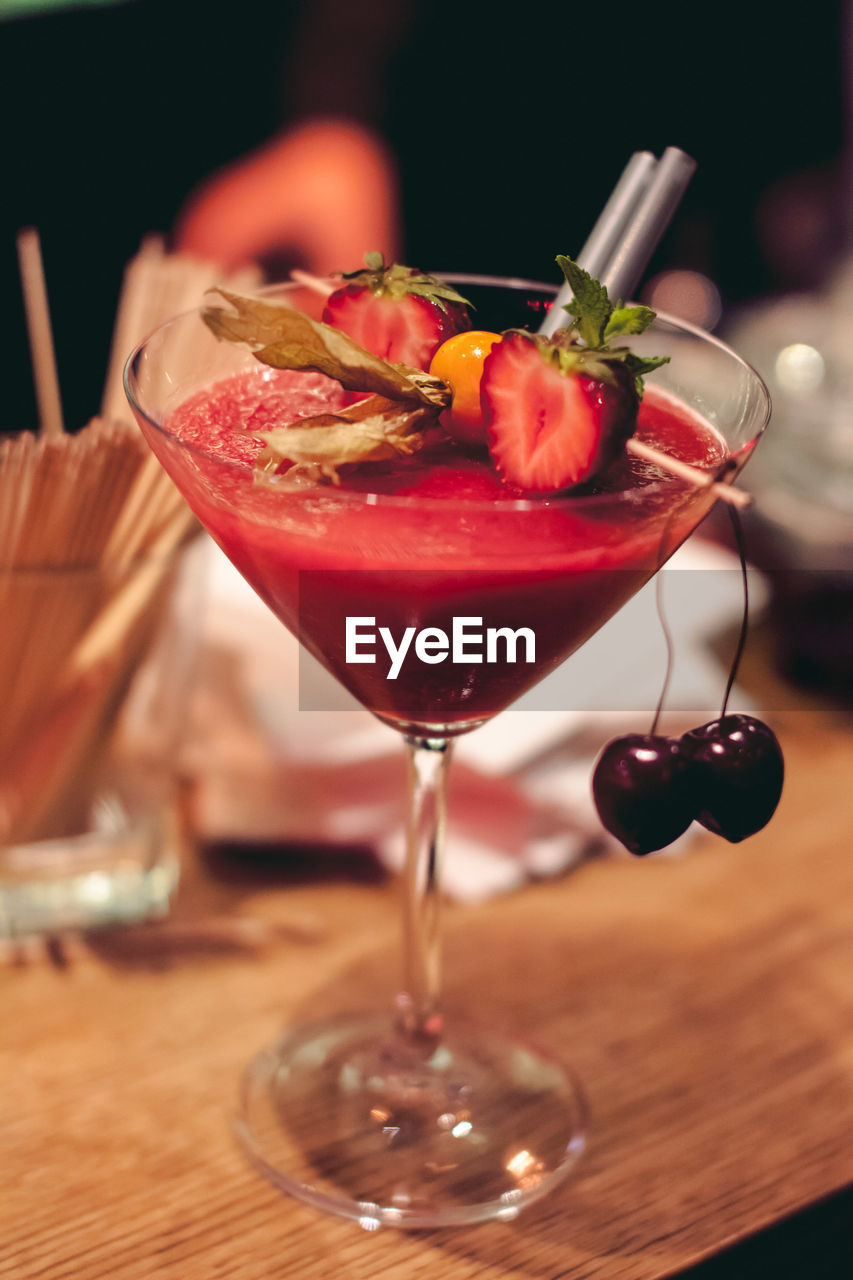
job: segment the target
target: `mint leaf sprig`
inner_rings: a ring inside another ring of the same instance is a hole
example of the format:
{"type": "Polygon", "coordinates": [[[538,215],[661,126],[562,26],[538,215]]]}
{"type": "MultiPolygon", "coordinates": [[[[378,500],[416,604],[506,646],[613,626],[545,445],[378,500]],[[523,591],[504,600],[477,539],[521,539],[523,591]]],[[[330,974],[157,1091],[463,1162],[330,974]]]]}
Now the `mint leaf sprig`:
{"type": "Polygon", "coordinates": [[[644,306],[625,307],[620,299],[614,305],[605,286],[567,255],[558,255],[556,260],[574,294],[563,309],[573,318],[571,323],[558,330],[553,339],[559,348],[574,353],[582,367],[593,376],[601,377],[603,368],[605,381],[607,365],[623,364],[634,377],[638,396],[642,397],[644,376],[669,362],[669,357],[641,357],[625,346],[610,347],[612,338],[641,334],[648,329],[656,317],[654,310],[644,306]],[[589,357],[581,356],[582,351],[589,352],[589,357]],[[593,372],[593,362],[598,368],[593,372]]]}

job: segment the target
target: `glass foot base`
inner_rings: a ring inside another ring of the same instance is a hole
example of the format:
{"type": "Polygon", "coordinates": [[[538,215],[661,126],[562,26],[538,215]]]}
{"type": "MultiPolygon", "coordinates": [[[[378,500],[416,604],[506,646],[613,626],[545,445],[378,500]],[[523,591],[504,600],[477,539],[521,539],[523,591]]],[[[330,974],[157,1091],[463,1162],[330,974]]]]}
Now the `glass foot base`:
{"type": "Polygon", "coordinates": [[[386,1224],[413,1229],[513,1220],[524,1207],[544,1195],[570,1171],[584,1147],[585,1104],[576,1084],[564,1067],[532,1046],[484,1031],[451,1031],[439,1044],[414,1042],[396,1031],[385,1017],[351,1016],[298,1029],[256,1056],[245,1073],[238,1133],[255,1164],[276,1186],[326,1212],[353,1219],[369,1231],[386,1224]]]}

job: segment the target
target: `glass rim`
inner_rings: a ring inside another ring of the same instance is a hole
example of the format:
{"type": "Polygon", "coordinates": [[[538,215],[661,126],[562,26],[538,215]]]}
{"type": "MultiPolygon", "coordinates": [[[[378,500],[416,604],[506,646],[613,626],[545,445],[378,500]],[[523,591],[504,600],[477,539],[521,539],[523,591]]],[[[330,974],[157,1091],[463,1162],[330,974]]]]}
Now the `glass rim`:
{"type": "MultiPolygon", "coordinates": [[[[402,510],[422,509],[460,512],[498,509],[502,512],[549,510],[591,511],[605,504],[631,506],[640,501],[664,495],[674,488],[683,489],[688,482],[673,475],[647,484],[610,492],[557,494],[526,498],[464,498],[390,494],[368,490],[353,490],[334,485],[319,485],[298,489],[281,490],[289,503],[333,502],[338,505],[393,507],[402,510]]],[[[737,475],[765,431],[771,416],[771,399],[767,385],[756,369],[725,342],[697,325],[659,310],[651,330],[658,324],[706,343],[734,362],[754,383],[765,408],[751,437],[728,455],[723,462],[710,467],[694,467],[710,478],[718,476],[735,460],[737,475]]],[[[236,474],[250,475],[245,462],[223,458],[211,450],[182,439],[148,413],[135,392],[133,371],[135,363],[152,341],[183,320],[201,314],[201,305],[175,315],[152,330],[128,355],[123,371],[123,387],[130,405],[158,433],[188,455],[208,459],[236,474]]],[[[555,297],[560,290],[556,284],[520,278],[433,270],[432,274],[450,283],[533,290],[555,297]]],[[[249,291],[254,297],[307,288],[298,281],[282,281],[249,291]]]]}

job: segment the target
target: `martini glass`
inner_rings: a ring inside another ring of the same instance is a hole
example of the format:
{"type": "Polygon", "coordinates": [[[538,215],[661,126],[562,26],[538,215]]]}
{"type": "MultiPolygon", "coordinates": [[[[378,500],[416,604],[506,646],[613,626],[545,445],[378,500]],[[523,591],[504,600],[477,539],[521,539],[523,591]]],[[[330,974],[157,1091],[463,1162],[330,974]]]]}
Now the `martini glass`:
{"type": "MultiPolygon", "coordinates": [[[[511,1219],[565,1177],[585,1146],[586,1107],[572,1072],[550,1050],[481,1025],[446,1025],[441,1006],[439,912],[446,781],[453,740],[496,714],[583,644],[648,579],[709,511],[714,496],[704,487],[667,476],[598,494],[541,500],[518,500],[443,481],[437,466],[432,486],[412,494],[358,477],[337,485],[288,492],[254,484],[250,464],[223,456],[214,428],[208,442],[184,439],[173,430],[171,413],[193,397],[213,406],[211,387],[233,376],[266,381],[273,404],[279,375],[258,365],[247,349],[215,341],[196,312],[162,325],[128,360],[125,389],[149,444],[211,535],[288,628],[373,714],[402,733],[409,756],[410,802],[403,890],[402,982],[383,1013],[349,1014],[294,1029],[255,1056],[245,1072],[238,1132],[252,1159],[277,1186],[324,1211],[357,1220],[364,1226],[439,1227],[511,1219]],[[353,662],[345,644],[347,618],[370,619],[399,639],[406,627],[449,634],[460,616],[497,631],[534,631],[535,661],[484,661],[463,647],[470,661],[408,661],[391,680],[382,662],[353,662]]],[[[646,400],[679,415],[678,404],[707,422],[703,459],[708,471],[737,474],[769,419],[768,395],[759,377],[729,348],[697,329],[662,317],[634,343],[635,349],[672,358],[647,384],[646,400]]],[[[448,276],[475,305],[482,328],[538,327],[557,289],[524,281],[448,276]]],[[[300,286],[281,286],[270,294],[317,316],[323,301],[300,286]]]]}

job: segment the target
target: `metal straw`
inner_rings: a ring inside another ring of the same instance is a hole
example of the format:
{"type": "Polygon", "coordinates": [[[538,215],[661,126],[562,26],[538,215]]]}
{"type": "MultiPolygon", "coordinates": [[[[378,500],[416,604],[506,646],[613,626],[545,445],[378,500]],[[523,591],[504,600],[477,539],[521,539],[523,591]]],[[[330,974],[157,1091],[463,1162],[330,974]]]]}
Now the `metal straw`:
{"type": "MultiPolygon", "coordinates": [[[[632,155],[577,259],[580,266],[604,283],[613,301],[630,296],[673,217],[696,167],[696,162],[679,148],[669,147],[659,161],[649,152],[637,152],[632,155]]],[[[565,320],[564,308],[572,296],[571,286],[563,285],[539,331],[549,337],[565,320]]]]}
{"type": "Polygon", "coordinates": [[[666,149],[655,170],[650,183],[625,229],[624,233],[601,278],[613,300],[629,298],[671,221],[696,168],[696,163],[689,155],[677,148],[671,147],[666,149]]]}
{"type": "Polygon", "coordinates": [[[656,158],[650,151],[638,151],[631,156],[580,253],[577,260],[591,275],[600,279],[637,205],[648,188],[658,163],[656,158]]]}

